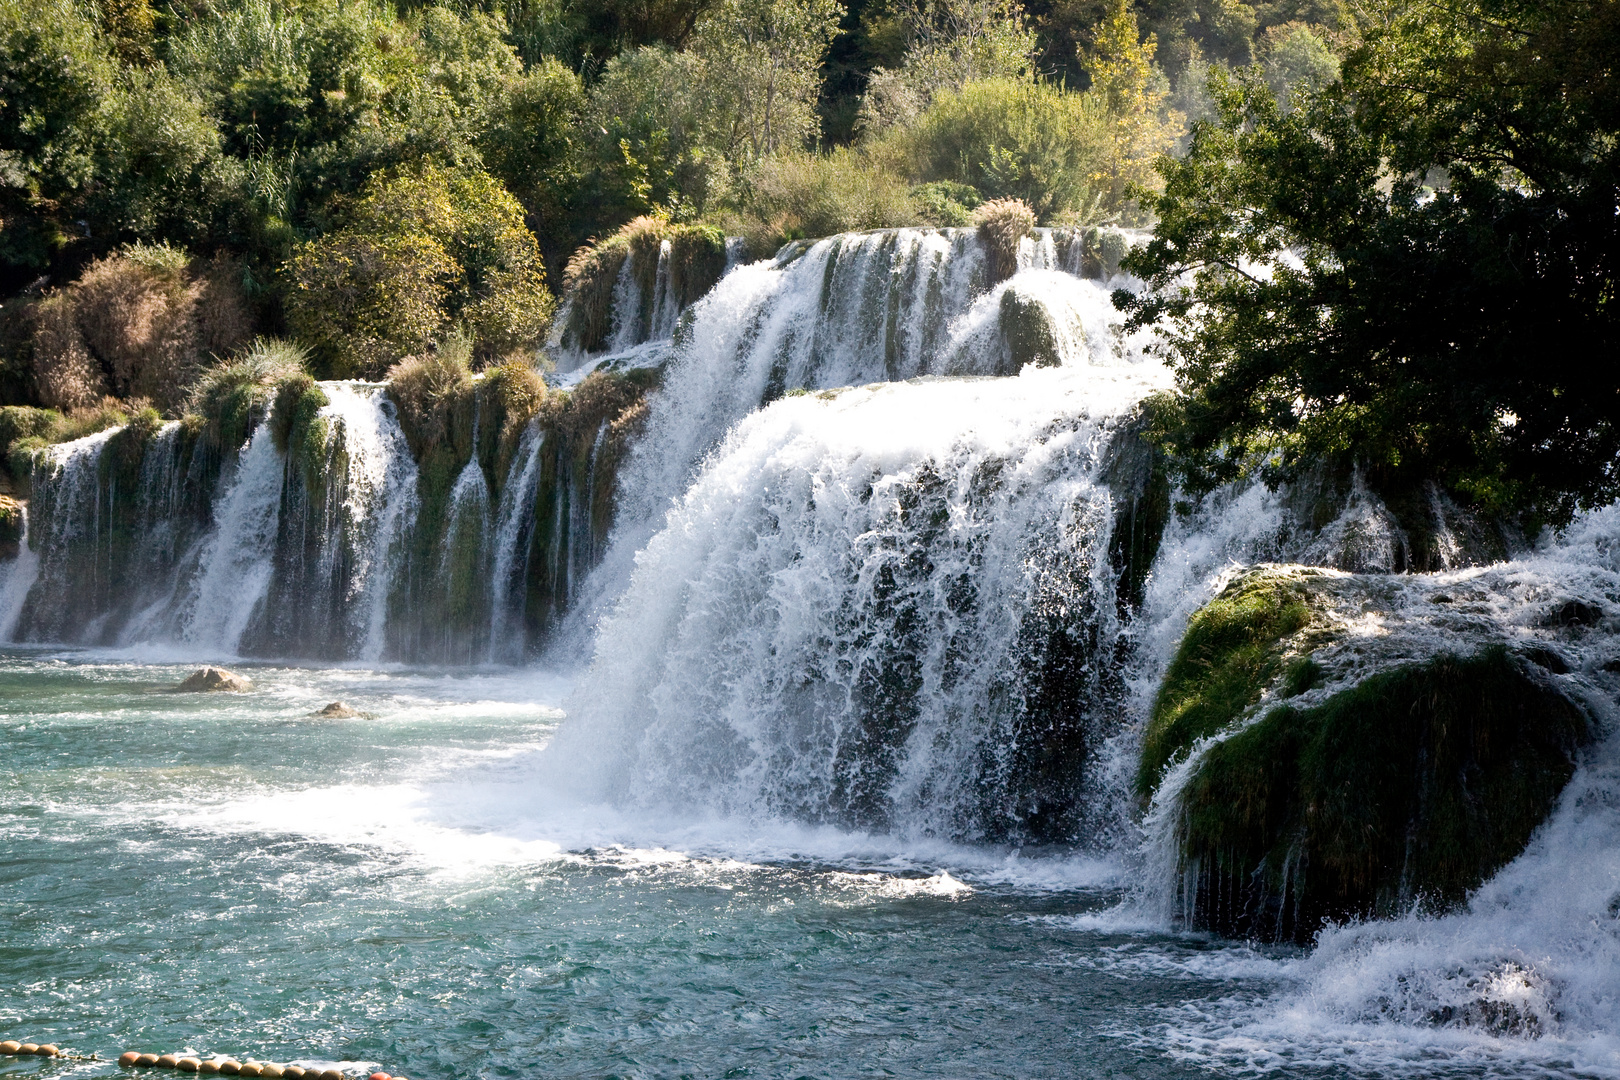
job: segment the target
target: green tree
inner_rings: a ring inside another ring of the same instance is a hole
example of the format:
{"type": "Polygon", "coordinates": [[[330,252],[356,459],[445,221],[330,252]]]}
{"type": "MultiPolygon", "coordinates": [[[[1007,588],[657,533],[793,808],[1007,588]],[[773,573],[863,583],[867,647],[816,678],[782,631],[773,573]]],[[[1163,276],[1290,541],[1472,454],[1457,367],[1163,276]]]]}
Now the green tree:
{"type": "Polygon", "coordinates": [[[731,162],[754,161],[779,150],[798,150],[814,139],[819,127],[815,109],[820,93],[820,67],[837,29],[840,9],[836,0],[716,0],[696,25],[691,51],[703,62],[705,102],[711,141],[731,162]]]}
{"type": "Polygon", "coordinates": [[[104,121],[103,106],[116,70],[93,26],[68,0],[0,0],[0,223],[0,255],[11,287],[49,267],[58,254],[83,235],[76,223],[77,202],[94,177],[96,147],[104,121]]]}
{"type": "Polygon", "coordinates": [[[1165,192],[1146,200],[1160,217],[1154,240],[1126,261],[1151,287],[1142,297],[1116,296],[1136,325],[1162,321],[1181,390],[1181,419],[1168,436],[1193,478],[1208,485],[1257,468],[1275,481],[1323,459],[1359,463],[1382,487],[1402,488],[1432,479],[1488,508],[1552,522],[1620,494],[1620,393],[1612,366],[1596,359],[1614,355],[1620,222],[1614,213],[1620,187],[1620,12],[1572,0],[1471,0],[1451,8],[1390,6],[1376,13],[1364,43],[1345,58],[1343,81],[1305,94],[1285,113],[1256,70],[1217,82],[1219,118],[1197,127],[1185,159],[1164,162],[1165,192]],[[1450,179],[1436,192],[1424,183],[1437,175],[1450,179]]]}
{"type": "Polygon", "coordinates": [[[374,375],[403,356],[432,348],[449,328],[459,325],[471,336],[476,355],[486,360],[517,349],[538,347],[554,310],[537,244],[524,225],[521,206],[492,176],[477,170],[449,170],[426,165],[372,182],[350,209],[346,226],[302,246],[289,265],[289,320],[296,335],[331,372],[374,375]]]}

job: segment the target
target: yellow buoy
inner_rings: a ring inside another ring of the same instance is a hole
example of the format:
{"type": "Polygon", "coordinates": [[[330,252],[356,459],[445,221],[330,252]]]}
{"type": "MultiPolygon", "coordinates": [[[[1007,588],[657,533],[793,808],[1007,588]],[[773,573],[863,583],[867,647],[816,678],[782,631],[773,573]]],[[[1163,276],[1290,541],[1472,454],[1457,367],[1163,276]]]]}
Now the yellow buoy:
{"type": "Polygon", "coordinates": [[[257,1077],[262,1075],[262,1067],[259,1063],[250,1061],[241,1065],[238,1075],[250,1077],[257,1077]]]}
{"type": "Polygon", "coordinates": [[[135,1051],[127,1051],[118,1058],[118,1065],[126,1067],[135,1065],[141,1054],[135,1051]]]}
{"type": "Polygon", "coordinates": [[[339,1070],[333,1069],[328,1069],[321,1073],[318,1080],[346,1080],[343,1073],[339,1070]]]}
{"type": "Polygon", "coordinates": [[[179,1058],[173,1054],[165,1054],[158,1057],[155,1062],[156,1067],[163,1068],[175,1068],[179,1058]]]}
{"type": "Polygon", "coordinates": [[[225,1059],[219,1063],[219,1074],[228,1076],[239,1075],[241,1064],[233,1059],[225,1059]]]}
{"type": "Polygon", "coordinates": [[[291,1080],[298,1080],[306,1075],[306,1071],[301,1067],[294,1065],[288,1065],[283,1068],[282,1076],[291,1080]]]}
{"type": "Polygon", "coordinates": [[[20,1045],[17,1053],[28,1055],[34,1054],[39,1048],[37,1044],[31,1043],[24,1043],[20,1045]]]}
{"type": "Polygon", "coordinates": [[[265,1063],[260,1066],[261,1070],[260,1075],[273,1080],[280,1080],[284,1074],[284,1070],[279,1064],[271,1063],[265,1063]]]}
{"type": "Polygon", "coordinates": [[[214,1059],[202,1061],[199,1065],[199,1072],[207,1074],[218,1074],[221,1069],[221,1061],[214,1059]]]}
{"type": "Polygon", "coordinates": [[[0,1043],[0,1053],[11,1055],[18,1054],[21,1050],[22,1043],[12,1040],[7,1040],[0,1043]]]}
{"type": "Polygon", "coordinates": [[[36,1047],[35,1054],[39,1056],[50,1057],[55,1057],[60,1053],[59,1048],[53,1044],[43,1044],[36,1047]]]}
{"type": "Polygon", "coordinates": [[[192,1057],[185,1057],[179,1059],[176,1063],[176,1068],[181,1071],[192,1072],[198,1072],[201,1064],[199,1059],[192,1057]]]}
{"type": "Polygon", "coordinates": [[[158,1055],[150,1053],[143,1053],[138,1056],[135,1065],[143,1067],[151,1067],[156,1065],[158,1061],[158,1055]]]}

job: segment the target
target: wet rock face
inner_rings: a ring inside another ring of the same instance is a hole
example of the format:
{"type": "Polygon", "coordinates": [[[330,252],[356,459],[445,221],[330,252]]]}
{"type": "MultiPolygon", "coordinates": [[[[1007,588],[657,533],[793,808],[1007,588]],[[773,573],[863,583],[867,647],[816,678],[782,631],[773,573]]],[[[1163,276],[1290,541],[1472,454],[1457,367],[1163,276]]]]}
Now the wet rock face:
{"type": "Polygon", "coordinates": [[[251,690],[250,680],[224,669],[210,666],[205,666],[187,678],[176,688],[176,692],[211,692],[218,691],[241,692],[251,690]]]}
{"type": "MultiPolygon", "coordinates": [[[[1308,941],[1325,922],[1392,916],[1418,906],[1434,912],[1449,910],[1519,853],[1553,808],[1593,727],[1573,696],[1579,650],[1551,630],[1543,642],[1457,602],[1461,591],[1499,600],[1512,583],[1482,576],[1444,588],[1433,580],[1351,574],[1299,567],[1263,567],[1242,575],[1195,616],[1163,683],[1145,739],[1138,790],[1168,810],[1180,859],[1183,908],[1197,927],[1262,940],[1308,941]]],[[[1549,610],[1587,601],[1554,597],[1549,610]]],[[[1534,625],[1549,622],[1526,609],[1523,620],[1534,625]]]]}

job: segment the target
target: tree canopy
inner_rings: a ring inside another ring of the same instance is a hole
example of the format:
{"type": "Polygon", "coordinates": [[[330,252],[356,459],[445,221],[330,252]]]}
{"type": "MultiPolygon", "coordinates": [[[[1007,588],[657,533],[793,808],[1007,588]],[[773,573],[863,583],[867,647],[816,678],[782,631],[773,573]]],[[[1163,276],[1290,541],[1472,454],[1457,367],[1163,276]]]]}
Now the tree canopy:
{"type": "Polygon", "coordinates": [[[1470,0],[1445,6],[1381,0],[1369,13],[1363,39],[1344,55],[1341,80],[1297,89],[1280,102],[1258,68],[1215,77],[1216,116],[1195,125],[1185,157],[1162,160],[1163,193],[1141,192],[1157,219],[1153,239],[1126,261],[1151,287],[1142,296],[1116,295],[1136,325],[1162,321],[1182,394],[1166,437],[1192,479],[1207,486],[1253,470],[1279,479],[1328,458],[1356,464],[1381,485],[1399,487],[1434,480],[1487,509],[1525,514],[1526,523],[1563,521],[1574,509],[1620,497],[1620,383],[1615,370],[1620,183],[1620,7],[1577,0],[1470,0]]]}

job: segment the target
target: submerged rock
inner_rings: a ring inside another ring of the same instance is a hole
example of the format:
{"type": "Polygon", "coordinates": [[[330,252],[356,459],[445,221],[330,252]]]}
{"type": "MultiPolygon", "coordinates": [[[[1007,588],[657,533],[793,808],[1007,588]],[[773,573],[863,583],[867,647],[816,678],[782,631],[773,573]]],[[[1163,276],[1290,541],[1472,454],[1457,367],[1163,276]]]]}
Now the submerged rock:
{"type": "Polygon", "coordinates": [[[203,692],[224,691],[239,692],[251,690],[252,684],[248,679],[224,669],[209,666],[205,666],[187,678],[176,688],[176,692],[203,692]]]}
{"type": "Polygon", "coordinates": [[[1242,575],[1195,615],[1163,682],[1144,741],[1137,789],[1144,797],[1157,790],[1179,850],[1183,906],[1197,926],[1233,936],[1306,942],[1326,921],[1392,916],[1417,905],[1431,911],[1449,910],[1524,849],[1574,772],[1576,751],[1592,737],[1590,719],[1559,677],[1548,646],[1509,636],[1494,619],[1456,615],[1452,598],[1426,579],[1361,576],[1304,567],[1263,567],[1242,575]]]}
{"type": "Polygon", "coordinates": [[[311,714],[313,717],[333,719],[338,718],[352,718],[362,716],[360,712],[340,701],[335,701],[328,704],[321,709],[311,714]]]}

